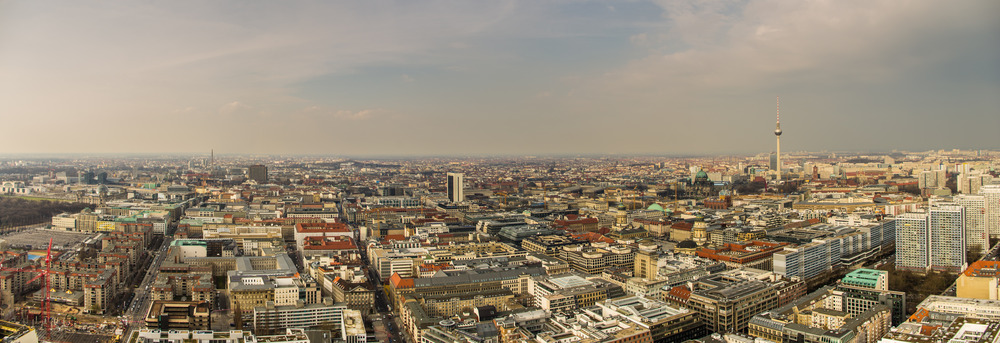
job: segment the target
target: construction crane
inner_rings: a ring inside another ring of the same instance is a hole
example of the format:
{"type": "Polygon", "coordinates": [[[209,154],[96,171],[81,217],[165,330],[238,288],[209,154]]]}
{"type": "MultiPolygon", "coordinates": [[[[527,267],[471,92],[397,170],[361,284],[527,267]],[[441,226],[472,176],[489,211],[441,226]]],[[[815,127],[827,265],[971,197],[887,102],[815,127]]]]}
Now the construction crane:
{"type": "Polygon", "coordinates": [[[498,192],[494,194],[503,197],[503,205],[505,209],[507,206],[507,201],[508,193],[504,192],[498,192]]]}
{"type": "Polygon", "coordinates": [[[35,277],[24,283],[28,285],[41,278],[43,283],[42,288],[42,301],[39,307],[43,326],[46,332],[46,339],[51,341],[51,329],[52,325],[51,312],[51,296],[50,292],[51,288],[50,279],[51,268],[52,237],[50,240],[44,261],[44,265],[40,268],[36,268],[33,266],[26,268],[4,268],[0,264],[0,271],[6,271],[18,273],[39,273],[35,277]]]}

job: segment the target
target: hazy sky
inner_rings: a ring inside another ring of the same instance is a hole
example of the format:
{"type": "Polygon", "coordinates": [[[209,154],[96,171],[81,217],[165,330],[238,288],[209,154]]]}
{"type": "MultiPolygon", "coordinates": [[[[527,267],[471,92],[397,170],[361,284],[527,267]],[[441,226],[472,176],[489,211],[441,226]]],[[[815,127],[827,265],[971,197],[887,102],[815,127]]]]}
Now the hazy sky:
{"type": "Polygon", "coordinates": [[[614,1],[276,1],[0,1],[0,153],[208,152],[225,153],[317,153],[338,155],[623,153],[670,154],[766,152],[774,149],[775,96],[781,95],[783,150],[922,150],[936,148],[1000,148],[1000,1],[614,1]]]}

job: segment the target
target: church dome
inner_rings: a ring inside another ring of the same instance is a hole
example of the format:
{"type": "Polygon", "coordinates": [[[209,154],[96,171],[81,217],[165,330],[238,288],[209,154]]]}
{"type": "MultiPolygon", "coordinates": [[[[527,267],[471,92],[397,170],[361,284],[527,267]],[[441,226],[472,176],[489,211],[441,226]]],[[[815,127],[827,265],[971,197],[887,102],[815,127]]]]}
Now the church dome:
{"type": "Polygon", "coordinates": [[[703,169],[696,174],[695,179],[708,179],[708,175],[707,174],[703,169]]]}
{"type": "Polygon", "coordinates": [[[677,244],[676,248],[687,249],[692,249],[697,247],[697,243],[696,243],[692,240],[685,240],[677,244]]]}
{"type": "Polygon", "coordinates": [[[660,205],[656,203],[654,203],[647,208],[647,210],[654,210],[662,212],[664,211],[664,208],[660,205]]]}

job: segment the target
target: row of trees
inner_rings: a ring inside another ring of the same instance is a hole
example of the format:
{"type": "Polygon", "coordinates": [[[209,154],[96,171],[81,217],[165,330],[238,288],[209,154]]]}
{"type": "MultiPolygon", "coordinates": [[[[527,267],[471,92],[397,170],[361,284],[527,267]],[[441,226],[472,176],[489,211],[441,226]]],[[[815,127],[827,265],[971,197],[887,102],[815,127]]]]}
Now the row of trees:
{"type": "Polygon", "coordinates": [[[61,202],[45,200],[29,200],[21,198],[11,197],[0,197],[0,229],[28,225],[44,223],[50,220],[54,215],[65,212],[75,213],[91,205],[78,203],[61,202]]]}
{"type": "Polygon", "coordinates": [[[891,268],[884,268],[889,270],[889,289],[895,291],[901,291],[906,293],[907,312],[911,313],[915,311],[917,305],[930,295],[938,295],[953,284],[958,276],[957,274],[933,271],[923,274],[906,271],[897,270],[891,268]]]}

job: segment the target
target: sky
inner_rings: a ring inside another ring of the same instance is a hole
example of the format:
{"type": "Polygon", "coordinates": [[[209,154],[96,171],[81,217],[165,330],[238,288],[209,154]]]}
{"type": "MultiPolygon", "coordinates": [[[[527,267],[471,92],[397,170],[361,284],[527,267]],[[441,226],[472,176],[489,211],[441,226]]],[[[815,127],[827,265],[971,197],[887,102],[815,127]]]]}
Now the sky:
{"type": "Polygon", "coordinates": [[[455,155],[641,154],[664,155],[761,153],[773,151],[776,98],[780,96],[783,151],[868,151],[1000,148],[1000,1],[895,1],[869,0],[821,1],[499,1],[16,1],[0,0],[0,153],[144,153],[311,154],[362,156],[455,155]]]}

